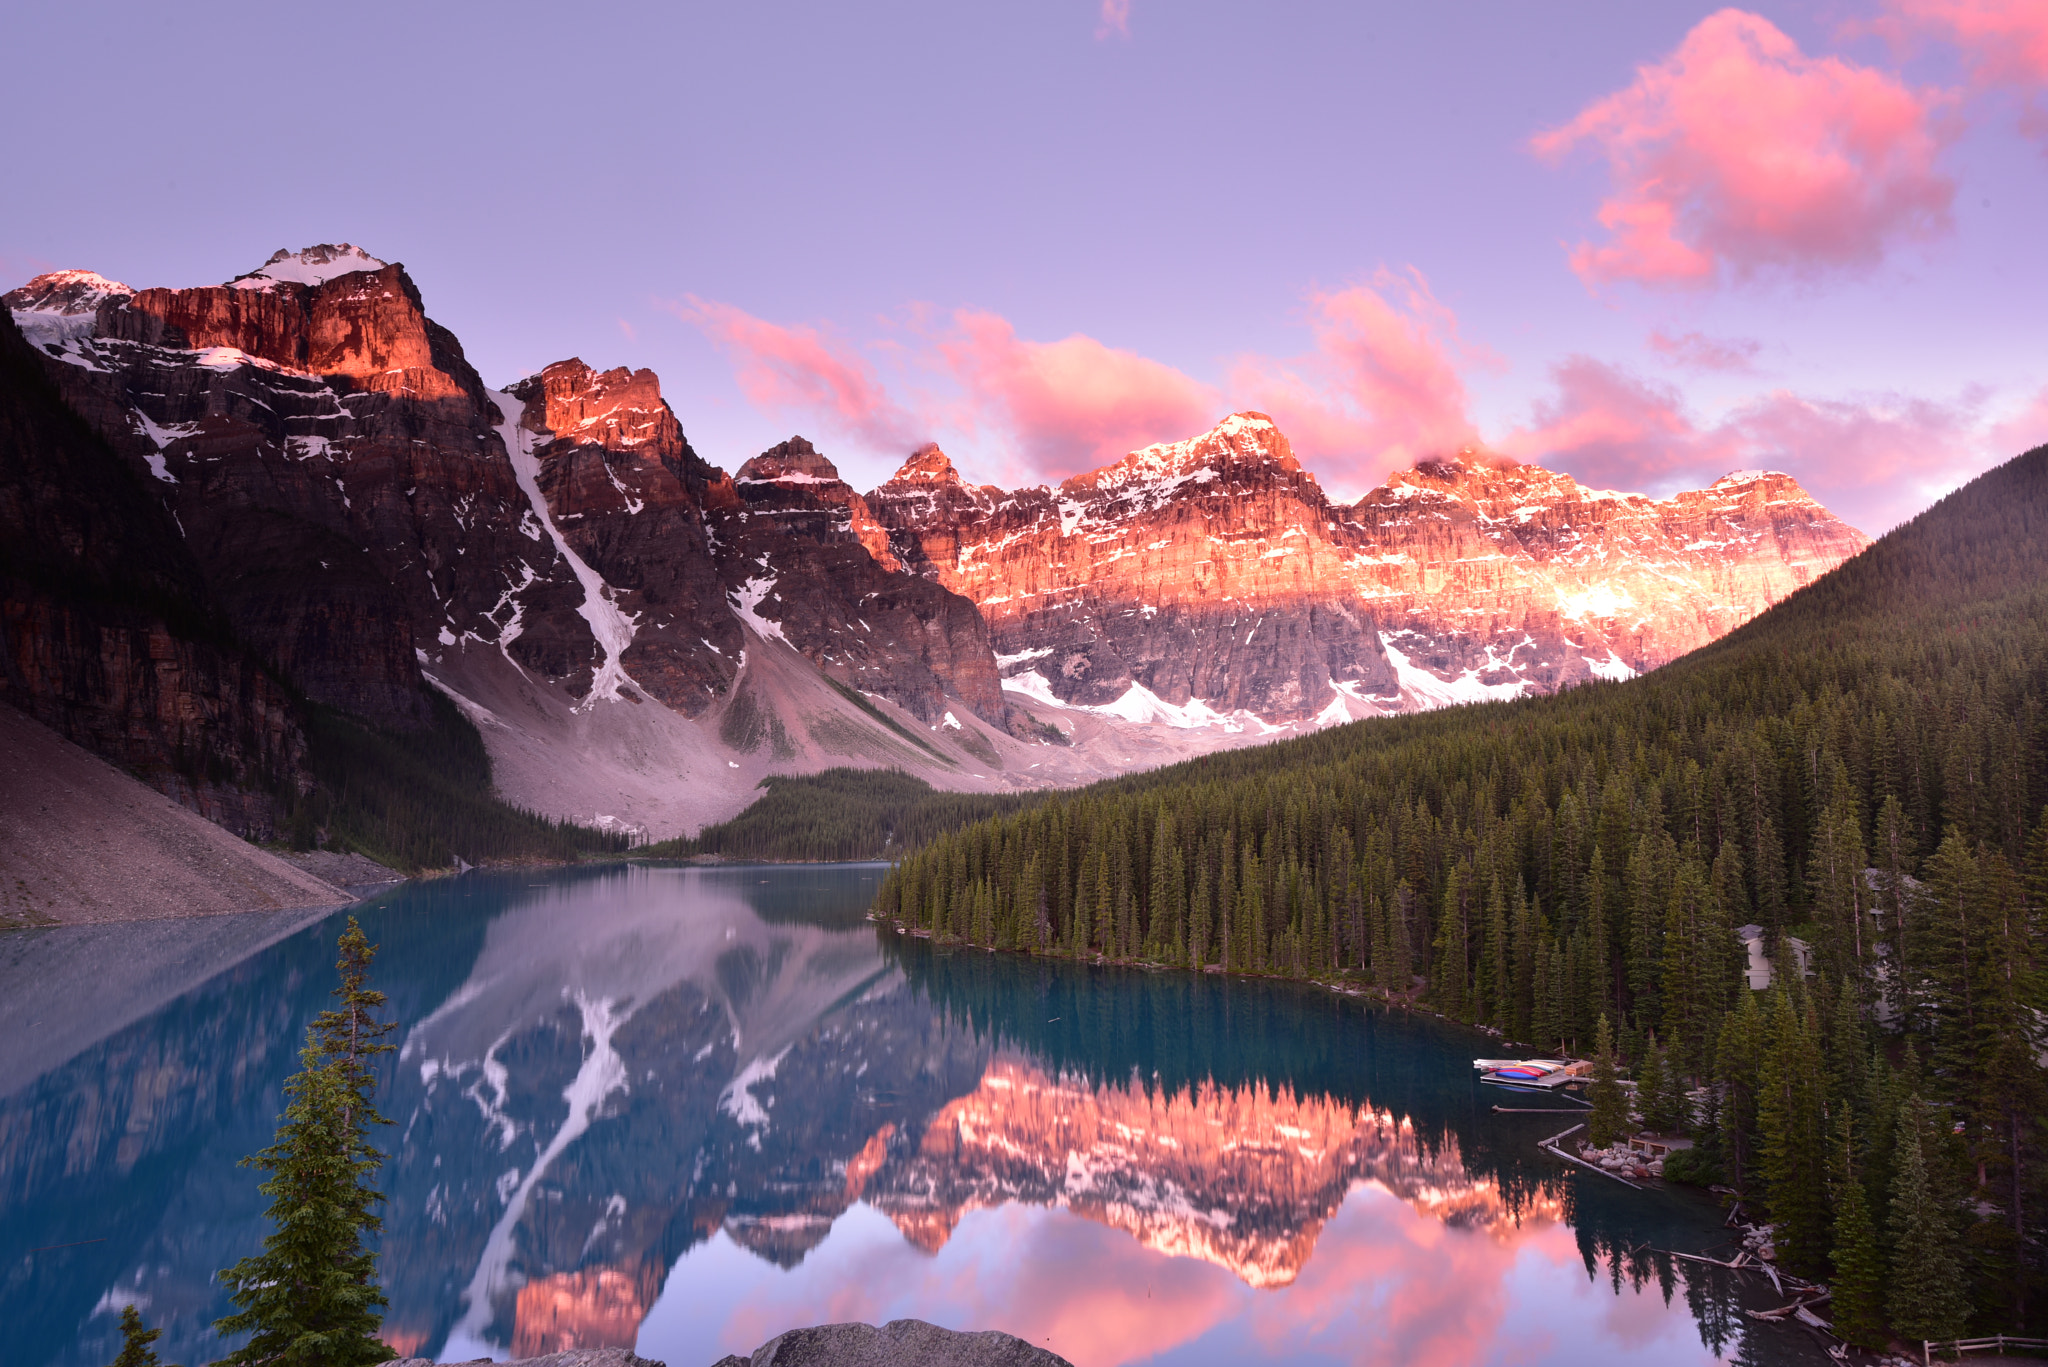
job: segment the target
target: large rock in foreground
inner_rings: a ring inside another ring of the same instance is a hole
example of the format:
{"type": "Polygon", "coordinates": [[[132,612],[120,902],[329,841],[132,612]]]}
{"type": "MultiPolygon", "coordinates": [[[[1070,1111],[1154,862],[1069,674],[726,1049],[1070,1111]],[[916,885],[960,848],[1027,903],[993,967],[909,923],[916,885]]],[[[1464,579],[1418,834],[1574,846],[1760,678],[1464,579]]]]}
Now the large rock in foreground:
{"type": "Polygon", "coordinates": [[[947,1330],[919,1320],[903,1319],[878,1328],[857,1322],[794,1329],[770,1340],[747,1358],[730,1355],[712,1367],[1071,1367],[1065,1359],[1011,1335],[996,1331],[964,1332],[947,1330]]]}
{"type": "MultiPolygon", "coordinates": [[[[568,1350],[534,1358],[529,1358],[498,1364],[489,1359],[475,1359],[475,1364],[489,1364],[493,1367],[666,1367],[662,1362],[642,1358],[623,1348],[604,1348],[568,1350]]],[[[387,1367],[439,1367],[432,1358],[404,1358],[390,1363],[387,1367]]]]}

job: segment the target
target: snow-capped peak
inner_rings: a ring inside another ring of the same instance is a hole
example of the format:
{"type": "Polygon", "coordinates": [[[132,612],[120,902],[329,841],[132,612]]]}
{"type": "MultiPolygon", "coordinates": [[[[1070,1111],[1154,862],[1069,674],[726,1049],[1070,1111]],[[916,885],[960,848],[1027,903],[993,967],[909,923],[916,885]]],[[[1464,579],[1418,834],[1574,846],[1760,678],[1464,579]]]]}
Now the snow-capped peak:
{"type": "Polygon", "coordinates": [[[98,306],[109,297],[128,297],[136,293],[132,288],[88,270],[63,270],[41,274],[20,287],[0,296],[0,303],[10,311],[25,337],[37,346],[62,345],[75,338],[91,335],[98,306]]]}
{"type": "Polygon", "coordinates": [[[1788,478],[1782,472],[1754,469],[1745,469],[1730,472],[1716,481],[1716,485],[1728,485],[1746,483],[1773,477],[1788,478]]]}
{"type": "Polygon", "coordinates": [[[60,270],[40,275],[5,296],[10,309],[17,312],[27,310],[68,314],[91,314],[102,299],[114,295],[131,296],[136,292],[130,287],[89,270],[60,270]]]}
{"type": "Polygon", "coordinates": [[[382,269],[388,264],[351,244],[320,244],[295,251],[279,249],[256,271],[230,282],[234,288],[263,289],[276,282],[317,285],[344,274],[382,269]]]}

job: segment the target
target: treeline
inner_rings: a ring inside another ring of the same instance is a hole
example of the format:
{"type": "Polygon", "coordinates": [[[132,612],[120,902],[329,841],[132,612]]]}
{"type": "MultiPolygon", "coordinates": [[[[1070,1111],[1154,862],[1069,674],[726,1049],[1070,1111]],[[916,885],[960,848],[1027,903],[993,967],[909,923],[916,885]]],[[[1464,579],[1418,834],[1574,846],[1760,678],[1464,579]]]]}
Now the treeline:
{"type": "Polygon", "coordinates": [[[310,702],[303,703],[307,768],[315,782],[308,792],[288,783],[278,794],[280,833],[295,847],[310,848],[322,831],[328,849],[357,851],[401,871],[452,867],[458,858],[468,862],[573,860],[585,854],[621,853],[628,848],[627,836],[555,820],[506,804],[493,788],[490,762],[480,734],[446,697],[429,691],[430,726],[402,733],[383,730],[341,711],[310,702]]]}
{"type": "MultiPolygon", "coordinates": [[[[1589,1050],[1605,1017],[1625,1058],[1716,1089],[1711,1115],[1684,1108],[1734,1185],[1794,1226],[1791,1259],[1816,1270],[1834,1256],[1837,1236],[1796,1213],[1795,1187],[1829,1201],[1828,1172],[1862,1183],[1878,1265],[1898,1274],[1900,1249],[1948,1249],[1977,1323],[2009,1327],[2041,1321],[2043,931],[2048,929],[2048,537],[2048,447],[1986,475],[1735,634],[1647,677],[1541,699],[1360,724],[1073,794],[941,836],[894,870],[877,895],[879,917],[939,937],[1022,951],[1362,982],[1545,1049],[1589,1050]],[[1767,1006],[1746,988],[1739,927],[1754,924],[1787,979],[1803,943],[1814,975],[1767,1006]],[[1904,1132],[1918,1136],[1927,1197],[1910,1238],[1892,1226],[1904,1132]],[[1838,1079],[1854,1074],[1864,1091],[1853,1105],[1838,1079]]],[[[1894,1328],[1962,1327],[1953,1305],[1929,1317],[1901,1303],[1894,1328]]]]}
{"type": "Polygon", "coordinates": [[[716,854],[734,859],[819,862],[888,858],[928,843],[944,832],[1044,802],[1044,794],[986,794],[941,792],[902,771],[835,768],[807,777],[772,776],[762,781],[766,794],[731,820],[706,826],[695,838],[684,837],[641,848],[636,854],[661,859],[716,854]]]}

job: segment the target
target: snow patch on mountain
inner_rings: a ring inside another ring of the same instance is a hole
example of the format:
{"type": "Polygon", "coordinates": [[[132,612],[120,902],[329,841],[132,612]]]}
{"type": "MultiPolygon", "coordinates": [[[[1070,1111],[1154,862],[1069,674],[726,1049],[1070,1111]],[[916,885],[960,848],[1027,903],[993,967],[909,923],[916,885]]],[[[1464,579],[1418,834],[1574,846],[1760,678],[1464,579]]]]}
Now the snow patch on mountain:
{"type": "MultiPolygon", "coordinates": [[[[732,1116],[738,1124],[765,1131],[769,1124],[769,1115],[752,1090],[761,1083],[772,1081],[781,1062],[793,1046],[786,1045],[774,1055],[754,1060],[730,1081],[720,1094],[718,1108],[732,1116]]],[[[754,1138],[754,1146],[758,1149],[758,1133],[754,1138]]]]}
{"type": "Polygon", "coordinates": [[[635,635],[637,616],[624,613],[612,598],[609,585],[573,550],[555,523],[539,485],[539,462],[534,450],[535,436],[518,423],[525,404],[508,393],[486,390],[489,399],[498,407],[502,420],[496,429],[504,442],[518,482],[538,520],[584,589],[584,600],[577,611],[585,619],[605,656],[578,711],[594,707],[599,700],[620,701],[622,687],[633,683],[620,662],[635,635]]]}
{"type": "MultiPolygon", "coordinates": [[[[1499,683],[1482,682],[1480,676],[1486,672],[1476,667],[1466,669],[1447,679],[1413,663],[1392,641],[1387,633],[1381,632],[1380,639],[1382,647],[1393,666],[1402,691],[1423,708],[1431,708],[1522,697],[1532,689],[1531,681],[1519,678],[1499,683]]],[[[1489,664],[1494,652],[1489,648],[1489,664]]]]}
{"type": "Polygon", "coordinates": [[[750,578],[740,589],[730,592],[728,598],[734,613],[764,639],[788,641],[781,624],[758,614],[759,605],[770,596],[778,580],[774,576],[750,578]]]}
{"type": "Polygon", "coordinates": [[[630,1007],[619,1011],[609,998],[592,1001],[579,992],[573,997],[581,1015],[587,1051],[576,1074],[561,1094],[570,1107],[567,1117],[525,1175],[517,1177],[506,1198],[506,1207],[489,1234],[475,1273],[463,1294],[463,1314],[449,1335],[442,1354],[464,1360],[490,1356],[498,1348],[482,1339],[495,1313],[494,1302],[510,1283],[516,1231],[527,1210],[534,1188],[556,1159],[586,1132],[611,1094],[627,1090],[626,1065],[611,1043],[616,1030],[633,1014],[630,1007]]]}

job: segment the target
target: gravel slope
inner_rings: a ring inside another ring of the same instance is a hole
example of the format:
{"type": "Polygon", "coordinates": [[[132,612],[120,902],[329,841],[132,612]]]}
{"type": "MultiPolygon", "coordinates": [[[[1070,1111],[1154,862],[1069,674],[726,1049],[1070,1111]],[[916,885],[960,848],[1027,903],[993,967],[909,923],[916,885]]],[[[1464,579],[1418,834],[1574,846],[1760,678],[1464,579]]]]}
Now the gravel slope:
{"type": "Polygon", "coordinates": [[[30,719],[11,705],[0,704],[0,926],[94,923],[192,917],[244,911],[341,906],[353,900],[348,893],[230,834],[30,719]]]}

